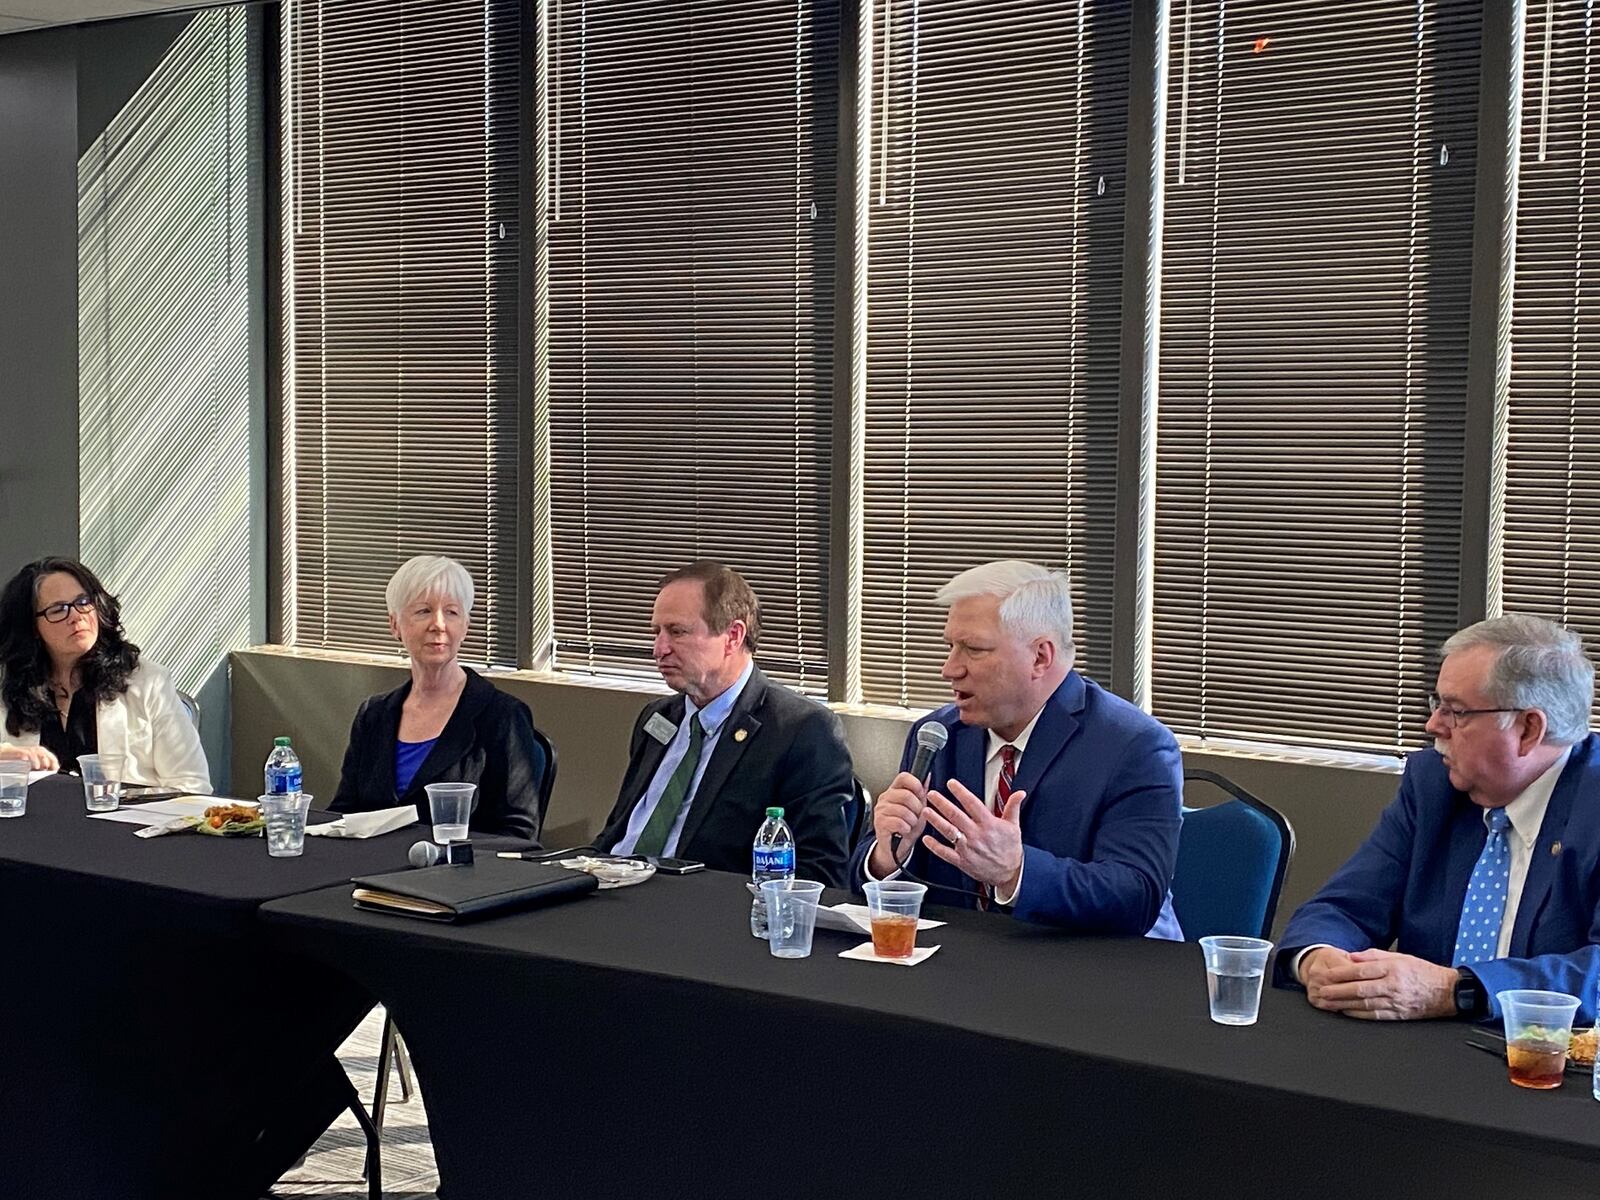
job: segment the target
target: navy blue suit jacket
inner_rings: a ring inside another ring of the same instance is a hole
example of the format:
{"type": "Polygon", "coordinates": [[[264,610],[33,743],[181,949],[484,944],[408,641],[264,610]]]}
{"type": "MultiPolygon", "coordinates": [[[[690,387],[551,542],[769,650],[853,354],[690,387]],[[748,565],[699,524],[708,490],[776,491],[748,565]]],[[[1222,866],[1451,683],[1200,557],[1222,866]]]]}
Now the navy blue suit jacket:
{"type": "MultiPolygon", "coordinates": [[[[1445,966],[1451,963],[1467,882],[1488,837],[1482,809],[1450,785],[1446,766],[1436,751],[1429,749],[1409,754],[1399,792],[1365,843],[1313,898],[1296,911],[1284,933],[1275,973],[1279,986],[1294,986],[1290,968],[1301,948],[1321,943],[1349,951],[1390,948],[1445,966]]],[[[1575,745],[1551,797],[1530,860],[1507,957],[1472,965],[1489,994],[1492,1014],[1500,1015],[1496,992],[1518,988],[1550,989],[1579,997],[1585,1017],[1594,1018],[1600,965],[1600,739],[1593,733],[1575,745]]]]}
{"type": "MultiPolygon", "coordinates": [[[[1182,938],[1169,899],[1181,821],[1181,758],[1173,735],[1151,716],[1072,671],[1045,704],[1021,757],[1013,787],[1028,792],[1019,816],[1025,856],[1022,883],[1011,910],[1018,918],[1059,925],[1080,932],[1182,938]]],[[[908,770],[915,753],[917,728],[931,720],[946,726],[950,739],[934,760],[929,785],[946,793],[946,779],[956,778],[980,797],[984,796],[988,730],[962,724],[954,705],[939,709],[915,725],[906,741],[900,770],[908,770]]],[[[976,906],[977,883],[927,850],[919,840],[908,863],[913,875],[946,888],[928,896],[931,903],[976,906]]],[[[875,839],[868,835],[852,857],[851,881],[859,890],[875,839]]]]}

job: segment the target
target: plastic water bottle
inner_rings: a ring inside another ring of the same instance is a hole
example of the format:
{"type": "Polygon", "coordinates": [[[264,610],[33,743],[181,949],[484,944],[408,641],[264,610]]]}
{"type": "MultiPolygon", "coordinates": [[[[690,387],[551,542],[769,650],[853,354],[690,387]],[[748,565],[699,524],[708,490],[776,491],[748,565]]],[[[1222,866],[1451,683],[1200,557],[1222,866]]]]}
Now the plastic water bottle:
{"type": "Polygon", "coordinates": [[[298,793],[302,792],[302,773],[301,762],[292,748],[288,737],[276,737],[274,741],[274,747],[266,761],[264,769],[264,794],[273,795],[277,794],[298,793]]]}
{"type": "Polygon", "coordinates": [[[795,844],[792,832],[784,820],[784,810],[780,807],[768,807],[766,811],[766,818],[756,835],[753,847],[752,880],[758,891],[752,903],[750,923],[752,936],[765,940],[768,935],[767,911],[764,899],[759,893],[760,885],[769,880],[793,880],[795,876],[795,844]]]}

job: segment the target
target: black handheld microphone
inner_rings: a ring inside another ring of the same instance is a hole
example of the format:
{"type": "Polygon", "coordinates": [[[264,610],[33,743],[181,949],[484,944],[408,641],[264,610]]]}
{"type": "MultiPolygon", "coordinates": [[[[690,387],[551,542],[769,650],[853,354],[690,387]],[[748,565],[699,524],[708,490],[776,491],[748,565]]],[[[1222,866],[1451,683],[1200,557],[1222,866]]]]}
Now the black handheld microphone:
{"type": "MultiPolygon", "coordinates": [[[[909,772],[921,782],[925,782],[931,770],[933,758],[947,743],[949,734],[945,726],[935,721],[928,721],[918,728],[916,737],[917,747],[909,772]]],[[[897,833],[891,836],[891,854],[898,863],[901,835],[897,833]]]]}

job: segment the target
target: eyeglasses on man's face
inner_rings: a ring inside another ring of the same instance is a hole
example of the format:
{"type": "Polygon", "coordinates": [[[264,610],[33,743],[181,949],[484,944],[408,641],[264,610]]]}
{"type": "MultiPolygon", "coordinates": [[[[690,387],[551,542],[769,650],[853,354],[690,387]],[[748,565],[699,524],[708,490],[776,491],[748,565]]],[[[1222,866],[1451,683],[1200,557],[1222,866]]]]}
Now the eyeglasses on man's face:
{"type": "Polygon", "coordinates": [[[87,613],[95,608],[95,598],[84,592],[72,600],[51,605],[36,611],[36,616],[42,617],[49,623],[60,623],[66,620],[73,610],[83,613],[87,613]]]}
{"type": "Polygon", "coordinates": [[[1454,729],[1465,719],[1477,715],[1499,713],[1513,713],[1525,711],[1521,708],[1509,707],[1478,708],[1462,708],[1445,704],[1436,692],[1430,692],[1427,697],[1430,713],[1442,716],[1447,727],[1454,729]]]}

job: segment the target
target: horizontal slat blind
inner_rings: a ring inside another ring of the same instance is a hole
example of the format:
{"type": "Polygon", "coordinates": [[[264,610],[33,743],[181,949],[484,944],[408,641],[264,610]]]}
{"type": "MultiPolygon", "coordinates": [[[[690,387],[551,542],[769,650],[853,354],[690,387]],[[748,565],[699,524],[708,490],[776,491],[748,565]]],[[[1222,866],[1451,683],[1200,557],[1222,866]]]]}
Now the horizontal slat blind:
{"type": "Polygon", "coordinates": [[[719,558],[745,573],[764,605],[761,663],[775,676],[816,691],[825,686],[838,18],[835,0],[682,0],[551,0],[549,304],[552,543],[557,664],[566,669],[651,670],[649,624],[657,577],[697,556],[719,558]]]}
{"type": "Polygon", "coordinates": [[[1454,625],[1459,555],[1461,460],[1475,148],[1479,5],[1461,0],[1233,3],[1193,0],[1172,10],[1160,368],[1153,650],[1155,713],[1188,734],[1395,752],[1418,743],[1436,646],[1454,625]]]}
{"type": "Polygon", "coordinates": [[[509,665],[515,658],[517,530],[517,225],[519,12],[516,0],[290,0],[283,15],[284,328],[289,588],[285,637],[299,645],[358,650],[392,650],[382,589],[396,566],[415,553],[439,553],[458,558],[473,575],[478,593],[465,658],[509,665]]]}
{"type": "Polygon", "coordinates": [[[1600,189],[1595,183],[1600,161],[1600,53],[1594,4],[1585,0],[1546,0],[1528,5],[1526,36],[1505,502],[1503,596],[1504,610],[1540,614],[1580,629],[1591,642],[1600,637],[1600,269],[1600,189]]]}
{"type": "Polygon", "coordinates": [[[932,596],[956,572],[992,558],[1025,558],[1068,569],[1073,585],[1081,668],[1104,677],[1109,665],[1129,16],[1126,5],[1059,1],[1022,5],[1005,0],[878,0],[875,29],[870,221],[862,620],[863,693],[868,701],[906,705],[944,702],[949,690],[939,680],[944,615],[932,596]]]}
{"type": "Polygon", "coordinates": [[[248,644],[251,630],[251,444],[250,193],[260,185],[259,120],[252,98],[260,88],[260,50],[252,17],[243,5],[196,13],[132,97],[79,156],[80,556],[123,601],[124,624],[146,653],[170,669],[177,687],[196,693],[219,671],[226,651],[248,644]]]}

